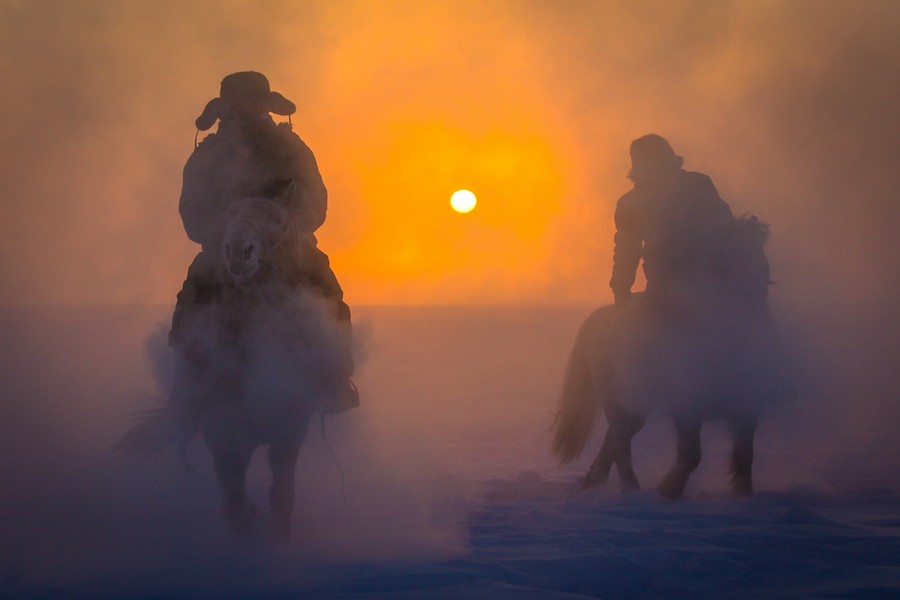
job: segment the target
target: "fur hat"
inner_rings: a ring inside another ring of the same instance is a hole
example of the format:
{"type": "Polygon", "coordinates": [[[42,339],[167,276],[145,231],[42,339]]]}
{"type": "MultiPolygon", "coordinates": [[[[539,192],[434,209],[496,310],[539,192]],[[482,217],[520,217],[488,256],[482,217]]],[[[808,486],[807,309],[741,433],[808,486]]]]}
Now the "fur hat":
{"type": "Polygon", "coordinates": [[[648,134],[633,141],[630,147],[630,153],[632,164],[628,177],[633,180],[640,179],[652,179],[656,177],[662,172],[681,169],[683,162],[683,158],[676,155],[668,141],[656,134],[648,134]]]}
{"type": "Polygon", "coordinates": [[[255,103],[267,112],[285,116],[293,114],[296,110],[296,106],[279,93],[271,91],[267,78],[261,73],[250,71],[233,73],[227,76],[221,82],[219,97],[212,99],[206,106],[202,114],[195,121],[198,130],[204,131],[209,129],[223,116],[230,105],[237,102],[255,103]]]}

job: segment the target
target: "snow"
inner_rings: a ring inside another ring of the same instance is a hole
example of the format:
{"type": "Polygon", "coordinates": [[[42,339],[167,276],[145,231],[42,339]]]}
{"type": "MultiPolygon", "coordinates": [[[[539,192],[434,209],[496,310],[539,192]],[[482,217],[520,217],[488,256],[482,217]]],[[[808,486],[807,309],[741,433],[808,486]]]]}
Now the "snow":
{"type": "MultiPolygon", "coordinates": [[[[757,441],[754,496],[740,500],[728,496],[728,435],[723,426],[710,422],[703,430],[704,459],[681,502],[663,501],[652,488],[672,462],[674,438],[669,422],[657,415],[635,439],[635,466],[645,490],[622,495],[614,477],[607,487],[579,494],[577,483],[599,447],[596,439],[577,465],[558,467],[548,454],[550,424],[569,346],[589,307],[378,307],[357,309],[354,314],[362,359],[356,378],[364,402],[359,410],[327,419],[324,432],[314,427],[298,464],[294,541],[289,547],[268,546],[261,534],[248,541],[233,538],[218,515],[218,500],[208,453],[199,439],[189,453],[199,475],[191,478],[171,453],[143,465],[129,464],[109,450],[127,424],[127,413],[157,398],[156,377],[167,365],[148,360],[146,348],[156,357],[168,310],[157,308],[5,308],[0,320],[4,332],[0,352],[0,596],[14,598],[519,598],[900,598],[900,460],[884,398],[842,397],[852,377],[866,378],[866,390],[893,389],[894,372],[879,372],[884,388],[873,385],[871,374],[834,368],[843,358],[820,348],[817,354],[835,362],[813,365],[796,403],[764,414],[757,441]],[[870,417],[851,419],[844,402],[870,417]]],[[[265,524],[268,474],[263,456],[255,457],[248,485],[265,524]]]]}

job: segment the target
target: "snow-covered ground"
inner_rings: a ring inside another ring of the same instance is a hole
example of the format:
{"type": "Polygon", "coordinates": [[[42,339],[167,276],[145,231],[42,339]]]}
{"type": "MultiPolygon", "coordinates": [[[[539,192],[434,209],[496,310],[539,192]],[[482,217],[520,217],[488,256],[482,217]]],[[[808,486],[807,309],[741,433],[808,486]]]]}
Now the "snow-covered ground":
{"type": "MultiPolygon", "coordinates": [[[[708,424],[703,431],[704,459],[681,502],[663,501],[652,488],[672,460],[674,437],[666,420],[655,417],[635,440],[635,465],[646,491],[621,496],[614,478],[608,488],[579,494],[576,485],[598,444],[576,465],[559,468],[548,454],[549,430],[567,351],[588,307],[496,308],[360,308],[354,314],[363,359],[356,377],[364,403],[359,410],[332,418],[312,431],[298,467],[294,543],[287,548],[233,539],[218,516],[218,501],[208,453],[198,439],[189,454],[200,475],[188,476],[171,453],[145,465],[128,464],[109,451],[132,409],[151,403],[159,392],[146,347],[156,348],[168,310],[144,308],[6,309],[0,320],[0,596],[14,598],[577,598],[900,598],[900,461],[892,401],[880,396],[897,389],[890,356],[877,365],[853,352],[837,333],[816,338],[816,352],[803,355],[804,377],[798,401],[766,413],[757,438],[756,496],[736,500],[727,495],[728,436],[719,424],[708,424]]],[[[251,467],[250,486],[264,522],[268,473],[261,455],[251,467]]]]}

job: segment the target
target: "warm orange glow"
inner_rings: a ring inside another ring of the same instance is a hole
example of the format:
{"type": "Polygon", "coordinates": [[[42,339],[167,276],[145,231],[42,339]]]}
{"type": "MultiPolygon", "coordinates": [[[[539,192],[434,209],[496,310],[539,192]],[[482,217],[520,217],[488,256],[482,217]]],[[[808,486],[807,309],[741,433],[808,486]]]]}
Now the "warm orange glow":
{"type": "Polygon", "coordinates": [[[316,106],[323,128],[307,139],[319,157],[332,201],[328,222],[319,235],[322,244],[350,297],[373,303],[449,303],[513,301],[544,287],[551,270],[546,247],[565,205],[580,180],[581,161],[565,120],[548,89],[532,75],[533,65],[542,60],[527,31],[497,21],[504,43],[484,34],[483,25],[449,3],[413,5],[390,13],[391,29],[364,20],[335,46],[323,86],[329,90],[326,104],[316,106]],[[447,195],[461,184],[490,200],[460,219],[447,219],[447,195]]]}
{"type": "MultiPolygon", "coordinates": [[[[894,169],[884,169],[894,150],[878,132],[896,130],[894,71],[898,53],[892,49],[900,2],[871,2],[863,12],[850,3],[828,3],[810,22],[807,3],[721,3],[700,12],[691,3],[461,1],[276,1],[260,12],[247,2],[229,2],[211,12],[184,3],[185,9],[149,11],[140,3],[106,2],[86,10],[80,3],[9,3],[0,22],[0,37],[25,56],[4,80],[23,93],[4,96],[4,113],[20,116],[3,123],[3,258],[0,262],[0,303],[172,303],[197,248],[184,234],[177,209],[182,168],[193,147],[194,121],[229,72],[252,69],[266,73],[273,88],[297,104],[292,126],[314,152],[329,192],[328,219],[316,234],[352,304],[608,301],[615,200],[628,189],[628,143],[650,131],[666,135],[689,169],[708,173],[736,213],[752,212],[773,223],[773,266],[778,245],[804,248],[791,256],[816,256],[820,245],[830,267],[864,296],[883,285],[882,268],[860,269],[897,237],[890,228],[894,169]],[[448,214],[448,196],[462,186],[478,194],[478,207],[463,218],[448,214]],[[846,197],[867,198],[866,208],[846,212],[846,197]],[[849,230],[863,237],[856,243],[819,243],[844,238],[849,230]],[[839,174],[856,172],[852,185],[839,181],[839,174]],[[45,117],[64,114],[65,125],[45,117]],[[798,36],[795,22],[808,24],[798,36]]],[[[815,271],[796,267],[801,278],[815,271]]]]}
{"type": "MultiPolygon", "coordinates": [[[[540,265],[547,228],[559,211],[564,189],[557,158],[541,137],[511,131],[467,132],[438,121],[393,125],[394,137],[371,141],[384,160],[376,165],[360,167],[362,194],[368,200],[365,225],[358,233],[355,250],[347,255],[343,272],[362,279],[362,288],[380,301],[410,301],[415,302],[466,301],[481,288],[492,286],[495,293],[540,265]],[[492,201],[469,214],[465,220],[446,220],[446,190],[463,178],[492,201]]],[[[335,265],[345,258],[335,252],[335,265]]],[[[359,278],[348,285],[359,285],[359,278]]]]}

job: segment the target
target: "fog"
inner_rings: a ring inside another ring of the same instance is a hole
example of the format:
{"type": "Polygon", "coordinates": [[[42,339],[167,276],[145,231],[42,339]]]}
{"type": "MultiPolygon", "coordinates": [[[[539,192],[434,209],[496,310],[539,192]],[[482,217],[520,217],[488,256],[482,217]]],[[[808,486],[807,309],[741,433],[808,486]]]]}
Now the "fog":
{"type": "MultiPolygon", "coordinates": [[[[33,569],[62,582],[85,568],[102,580],[101,557],[120,555],[108,572],[129,573],[147,550],[160,570],[175,565],[193,549],[223,573],[247,557],[240,548],[221,562],[215,549],[226,543],[208,457],[196,441],[191,456],[206,477],[194,483],[170,455],[135,471],[107,453],[131,410],[165,396],[166,356],[157,343],[196,247],[185,236],[176,210],[183,165],[193,148],[194,121],[228,72],[256,69],[298,106],[293,128],[314,150],[330,194],[328,221],[317,234],[354,310],[363,408],[327,422],[325,432],[344,478],[316,431],[301,454],[299,478],[321,482],[298,496],[302,558],[450,560],[473,551],[469,521],[482,504],[484,481],[549,468],[548,431],[566,356],[579,322],[594,307],[608,302],[615,200],[628,189],[628,143],[649,131],[666,136],[689,169],[709,174],[735,214],[753,213],[770,225],[771,301],[788,349],[800,396],[766,412],[760,486],[769,491],[828,479],[813,466],[864,464],[887,469],[897,447],[900,282],[897,275],[900,168],[900,4],[891,1],[697,2],[229,2],[4,0],[0,4],[0,110],[0,300],[6,332],[0,349],[5,485],[3,517],[12,527],[5,581],[33,581],[33,569]],[[449,213],[449,192],[468,185],[480,195],[470,219],[449,213]],[[83,562],[64,563],[87,544],[83,562]],[[147,342],[162,362],[146,362],[147,342]],[[417,305],[415,312],[384,305],[417,305]],[[48,560],[39,548],[55,546],[48,560]]],[[[669,442],[646,431],[646,457],[669,442]]],[[[719,476],[700,470],[698,485],[718,489],[719,476]]],[[[255,462],[253,485],[262,490],[266,470],[255,462]]],[[[644,468],[648,482],[660,472],[656,461],[644,468]]]]}
{"type": "Polygon", "coordinates": [[[897,189],[899,77],[896,4],[892,2],[645,2],[552,4],[540,2],[330,3],[8,2],[1,6],[5,120],[0,129],[0,213],[2,248],[0,302],[7,305],[110,304],[171,305],[196,247],[184,235],[176,209],[182,166],[192,148],[193,122],[228,72],[250,68],[267,73],[274,87],[299,104],[294,128],[315,151],[331,197],[328,221],[318,234],[352,304],[601,303],[607,301],[615,200],[627,190],[628,142],[650,130],[667,136],[689,169],[708,173],[736,214],[755,213],[772,227],[773,304],[797,326],[839,339],[809,341],[816,346],[851,347],[864,367],[896,353],[897,320],[888,313],[897,302],[897,189]],[[453,218],[446,205],[452,186],[480,182],[483,202],[469,221],[453,218]]]}
{"type": "Polygon", "coordinates": [[[299,456],[293,544],[283,547],[266,546],[268,468],[259,452],[247,475],[250,499],[258,505],[260,530],[247,541],[232,535],[219,515],[219,499],[210,456],[201,439],[195,439],[187,454],[198,475],[188,474],[171,451],[138,465],[110,451],[130,423],[129,412],[158,402],[167,392],[172,360],[165,346],[168,310],[96,307],[5,310],[0,435],[0,520],[4,527],[0,590],[12,597],[70,596],[97,597],[212,595],[231,597],[329,592],[349,597],[410,591],[411,597],[431,597],[441,588],[450,597],[484,597],[483,586],[515,595],[507,586],[564,591],[596,581],[596,596],[616,590],[617,586],[680,585],[698,595],[739,585],[751,590],[763,585],[809,597],[802,586],[816,581],[826,590],[840,582],[872,582],[876,572],[891,582],[897,481],[896,446],[885,436],[876,444],[871,431],[853,426],[845,411],[828,416],[821,403],[832,395],[810,396],[806,385],[797,405],[766,410],[757,437],[755,471],[756,496],[746,501],[728,498],[728,434],[715,422],[704,427],[704,461],[691,480],[686,501],[670,504],[660,501],[653,487],[671,465],[675,440],[669,423],[657,415],[635,439],[635,469],[647,492],[620,496],[615,480],[597,493],[573,493],[600,444],[594,437],[581,461],[561,470],[549,454],[550,427],[568,351],[587,308],[374,307],[356,309],[356,324],[366,355],[355,377],[361,392],[362,407],[326,420],[324,435],[314,423],[299,456]],[[752,567],[737,569],[727,565],[736,551],[752,567]],[[685,555],[705,571],[684,570],[685,555]],[[845,579],[859,568],[869,576],[845,579]],[[647,564],[653,556],[675,557],[647,564]]]}
{"type": "Polygon", "coordinates": [[[3,303],[168,304],[193,253],[175,212],[181,169],[192,147],[193,121],[228,72],[249,68],[266,72],[274,88],[296,102],[295,129],[315,151],[331,195],[331,211],[319,238],[356,303],[591,302],[606,298],[614,200],[627,189],[627,143],[651,130],[668,137],[688,168],[708,173],[737,213],[755,212],[773,225],[772,255],[781,294],[796,303],[860,306],[897,293],[889,269],[896,251],[892,189],[896,188],[898,71],[897,8],[893,2],[645,2],[552,4],[540,2],[336,3],[4,2],[2,6],[4,95],[2,137],[3,303]],[[427,184],[436,179],[448,185],[483,184],[481,221],[451,220],[446,198],[427,184]],[[520,155],[501,145],[503,137],[522,148],[520,155]]]}

